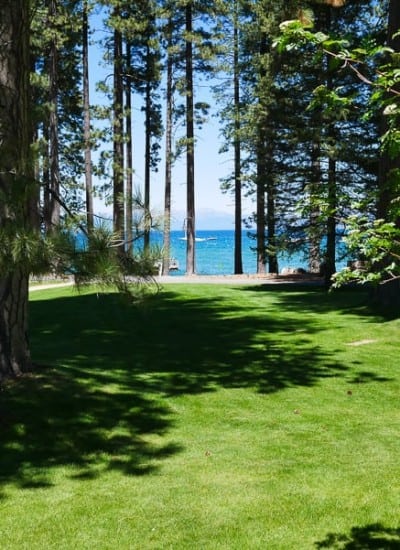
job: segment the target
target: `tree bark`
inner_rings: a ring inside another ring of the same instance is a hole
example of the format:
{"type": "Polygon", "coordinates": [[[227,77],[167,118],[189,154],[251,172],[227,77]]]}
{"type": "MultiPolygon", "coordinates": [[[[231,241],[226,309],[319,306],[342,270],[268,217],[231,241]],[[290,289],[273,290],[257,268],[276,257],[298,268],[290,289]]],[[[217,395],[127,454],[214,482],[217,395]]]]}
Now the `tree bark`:
{"type": "Polygon", "coordinates": [[[186,64],[186,141],[187,183],[187,201],[186,234],[187,239],[186,260],[186,275],[193,275],[195,272],[195,198],[194,165],[194,114],[193,81],[193,56],[192,31],[192,3],[190,0],[186,7],[186,64]]]}
{"type": "MultiPolygon", "coordinates": [[[[257,253],[257,274],[264,274],[266,271],[266,242],[265,238],[266,226],[266,181],[268,176],[267,171],[267,139],[266,130],[268,126],[267,115],[267,108],[265,104],[265,99],[264,90],[262,84],[264,82],[266,75],[265,67],[261,65],[259,71],[259,96],[258,100],[259,104],[259,110],[257,124],[257,128],[256,161],[257,165],[256,186],[256,231],[257,253]]],[[[259,53],[261,60],[267,53],[267,37],[265,32],[261,32],[259,47],[259,53]]]]}
{"type": "Polygon", "coordinates": [[[332,277],[336,270],[336,221],[337,199],[336,167],[336,160],[333,158],[329,158],[328,165],[328,206],[329,210],[327,220],[327,234],[326,251],[324,271],[325,283],[326,287],[332,285],[332,277]]]}
{"type": "Polygon", "coordinates": [[[83,56],[83,100],[84,122],[84,139],[85,149],[84,153],[85,161],[85,182],[86,204],[86,216],[88,231],[92,230],[94,223],[93,196],[92,173],[91,148],[90,113],[89,83],[88,34],[88,0],[85,0],[83,6],[83,56]]]}
{"type": "MultiPolygon", "coordinates": [[[[125,228],[127,244],[126,245],[126,254],[131,257],[133,253],[133,144],[132,133],[133,129],[132,120],[132,82],[131,77],[127,76],[125,83],[125,105],[126,109],[125,118],[126,161],[126,174],[125,197],[125,228]]],[[[131,45],[128,40],[126,44],[126,65],[129,72],[131,69],[131,45]]]]}
{"type": "MultiPolygon", "coordinates": [[[[33,170],[30,155],[31,124],[29,118],[30,109],[29,72],[30,67],[29,48],[29,0],[3,0],[0,16],[0,188],[1,192],[0,213],[0,229],[16,232],[20,228],[27,230],[32,227],[37,218],[33,209],[35,203],[29,193],[33,186],[32,174],[33,170]],[[11,198],[17,188],[18,202],[11,198]]],[[[0,380],[11,376],[15,376],[30,369],[31,363],[27,332],[28,282],[29,271],[26,266],[8,264],[2,266],[0,280],[0,380]]],[[[3,247],[0,251],[0,265],[6,252],[3,247]]]]}
{"type": "MultiPolygon", "coordinates": [[[[328,212],[326,226],[326,250],[323,273],[325,280],[325,286],[328,287],[332,284],[332,277],[336,270],[336,228],[337,206],[337,162],[334,153],[330,153],[328,160],[327,191],[327,196],[328,212]]],[[[327,139],[332,143],[338,143],[335,121],[333,120],[327,126],[327,139]]],[[[325,59],[326,85],[329,90],[333,90],[333,77],[329,67],[329,60],[325,59]]],[[[327,23],[327,28],[330,30],[332,23],[332,16],[331,9],[327,7],[326,19],[327,23]]]]}
{"type": "Polygon", "coordinates": [[[152,108],[150,76],[151,70],[149,66],[150,62],[150,55],[149,46],[147,43],[146,48],[146,54],[147,74],[145,90],[145,156],[144,179],[144,250],[148,250],[150,245],[150,230],[151,226],[150,203],[151,171],[151,112],[152,108]]]}
{"type": "Polygon", "coordinates": [[[268,248],[267,253],[268,273],[278,273],[279,271],[278,260],[276,252],[276,192],[272,166],[272,158],[273,156],[272,151],[268,151],[268,160],[271,168],[268,175],[266,188],[267,220],[266,219],[267,227],[268,248]]]}
{"type": "Polygon", "coordinates": [[[57,4],[56,0],[50,0],[49,7],[49,21],[52,32],[52,37],[49,56],[49,78],[50,82],[49,99],[50,108],[49,123],[49,141],[50,148],[49,152],[50,158],[50,186],[48,228],[50,231],[59,225],[60,219],[60,204],[58,198],[60,194],[59,144],[58,113],[58,57],[57,30],[55,26],[55,19],[57,15],[57,4]]]}
{"type": "Polygon", "coordinates": [[[256,200],[256,231],[257,253],[257,274],[263,274],[266,272],[265,227],[265,184],[264,180],[265,174],[265,164],[264,159],[259,152],[257,163],[257,177],[256,200]]]}
{"type": "Polygon", "coordinates": [[[172,125],[173,103],[173,59],[171,50],[172,42],[171,38],[173,25],[170,18],[168,26],[167,78],[166,87],[166,122],[165,145],[165,180],[164,203],[164,221],[163,244],[164,253],[162,271],[163,275],[169,275],[171,239],[170,231],[171,229],[171,198],[172,176],[172,125]]]}
{"type": "Polygon", "coordinates": [[[14,377],[31,370],[31,362],[28,338],[28,318],[27,314],[28,306],[28,275],[21,269],[16,269],[11,273],[4,277],[0,278],[0,381],[5,378],[14,377]]]}
{"type": "Polygon", "coordinates": [[[234,77],[234,94],[235,116],[234,158],[235,195],[235,228],[234,261],[234,274],[243,274],[242,247],[242,188],[241,165],[241,146],[240,131],[241,127],[240,120],[240,100],[239,47],[238,12],[238,2],[236,0],[234,16],[234,59],[233,63],[234,77]]]}
{"type": "Polygon", "coordinates": [[[320,247],[321,243],[320,232],[320,224],[319,220],[320,216],[320,210],[317,198],[320,194],[321,180],[321,170],[320,157],[321,153],[320,136],[316,135],[312,144],[311,159],[311,176],[312,180],[309,185],[308,191],[310,204],[309,225],[308,235],[309,239],[308,264],[310,273],[320,273],[321,265],[321,256],[320,247]]]}
{"type": "MultiPolygon", "coordinates": [[[[125,200],[124,193],[124,158],[123,135],[123,89],[122,66],[122,37],[121,33],[118,29],[114,29],[114,86],[113,115],[113,225],[114,231],[118,236],[120,243],[118,250],[121,255],[124,256],[124,243],[125,239],[124,222],[124,204],[125,200]]],[[[120,14],[116,10],[116,17],[120,14]]]]}

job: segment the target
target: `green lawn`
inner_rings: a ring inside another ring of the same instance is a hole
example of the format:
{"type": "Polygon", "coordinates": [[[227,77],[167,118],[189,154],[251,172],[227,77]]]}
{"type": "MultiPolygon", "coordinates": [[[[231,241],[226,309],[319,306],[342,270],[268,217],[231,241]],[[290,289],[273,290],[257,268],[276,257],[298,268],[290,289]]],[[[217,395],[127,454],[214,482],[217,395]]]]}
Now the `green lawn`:
{"type": "Polygon", "coordinates": [[[277,286],[230,287],[203,285],[167,285],[160,294],[139,306],[128,306],[114,294],[78,293],[70,288],[37,291],[31,295],[31,342],[38,373],[7,385],[0,395],[0,549],[114,549],[268,549],[400,549],[400,318],[376,315],[365,307],[366,295],[353,289],[331,294],[313,287],[277,286]]]}

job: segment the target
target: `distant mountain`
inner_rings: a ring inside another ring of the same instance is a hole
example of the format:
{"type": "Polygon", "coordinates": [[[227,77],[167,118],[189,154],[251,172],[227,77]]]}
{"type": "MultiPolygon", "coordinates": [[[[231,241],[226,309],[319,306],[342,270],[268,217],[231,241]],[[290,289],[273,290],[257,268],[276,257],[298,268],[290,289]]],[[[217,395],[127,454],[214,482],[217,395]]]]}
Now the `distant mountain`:
{"type": "MultiPolygon", "coordinates": [[[[226,211],[219,211],[207,208],[206,208],[196,210],[196,230],[234,230],[234,214],[226,211]]],[[[182,230],[185,224],[186,213],[180,209],[172,212],[171,227],[172,230],[182,230]]],[[[99,212],[100,219],[112,221],[112,215],[109,211],[99,212]]],[[[156,213],[155,219],[156,217],[158,220],[160,229],[162,229],[162,214],[156,213]]]]}
{"type": "MultiPolygon", "coordinates": [[[[212,209],[200,209],[196,211],[196,230],[222,230],[227,229],[234,230],[234,217],[233,213],[217,211],[212,209]]],[[[173,230],[182,230],[183,226],[184,226],[186,214],[182,211],[175,211],[172,215],[172,221],[171,226],[173,230]]]]}

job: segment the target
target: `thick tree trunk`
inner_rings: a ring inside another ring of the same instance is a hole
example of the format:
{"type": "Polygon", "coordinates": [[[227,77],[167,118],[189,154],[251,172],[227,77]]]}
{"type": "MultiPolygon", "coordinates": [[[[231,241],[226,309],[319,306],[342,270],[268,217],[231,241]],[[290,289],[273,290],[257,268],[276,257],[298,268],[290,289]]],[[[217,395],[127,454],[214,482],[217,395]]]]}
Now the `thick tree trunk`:
{"type": "MultiPolygon", "coordinates": [[[[30,149],[31,124],[29,118],[30,109],[29,76],[29,2],[25,0],[3,0],[0,12],[0,187],[1,191],[0,210],[0,228],[8,228],[15,233],[20,228],[28,229],[35,223],[34,200],[29,195],[32,172],[30,149]],[[15,186],[19,186],[18,191],[14,193],[21,198],[16,202],[12,197],[15,186]]],[[[26,267],[8,264],[2,266],[2,272],[0,276],[0,380],[10,376],[15,376],[30,369],[31,364],[27,333],[28,273],[26,267]]],[[[3,243],[0,255],[6,253],[3,243]]]]}
{"type": "Polygon", "coordinates": [[[29,349],[27,327],[28,329],[27,316],[28,294],[28,276],[20,270],[16,270],[8,275],[0,279],[0,379],[19,375],[23,372],[30,370],[31,362],[29,349]]]}

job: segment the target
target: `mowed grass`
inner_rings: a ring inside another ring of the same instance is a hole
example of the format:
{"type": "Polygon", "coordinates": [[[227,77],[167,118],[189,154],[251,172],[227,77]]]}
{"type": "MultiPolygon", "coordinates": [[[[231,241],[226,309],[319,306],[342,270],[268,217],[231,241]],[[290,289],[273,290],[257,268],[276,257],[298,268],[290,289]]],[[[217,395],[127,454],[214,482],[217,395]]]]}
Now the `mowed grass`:
{"type": "Polygon", "coordinates": [[[5,549],[223,549],[400,548],[400,321],[395,314],[383,316],[366,308],[366,294],[352,289],[330,294],[319,288],[288,286],[231,287],[204,285],[169,285],[143,305],[129,307],[116,294],[98,295],[90,290],[79,295],[71,288],[37,291],[31,295],[31,343],[37,373],[7,385],[0,394],[0,548],[5,549]]]}

